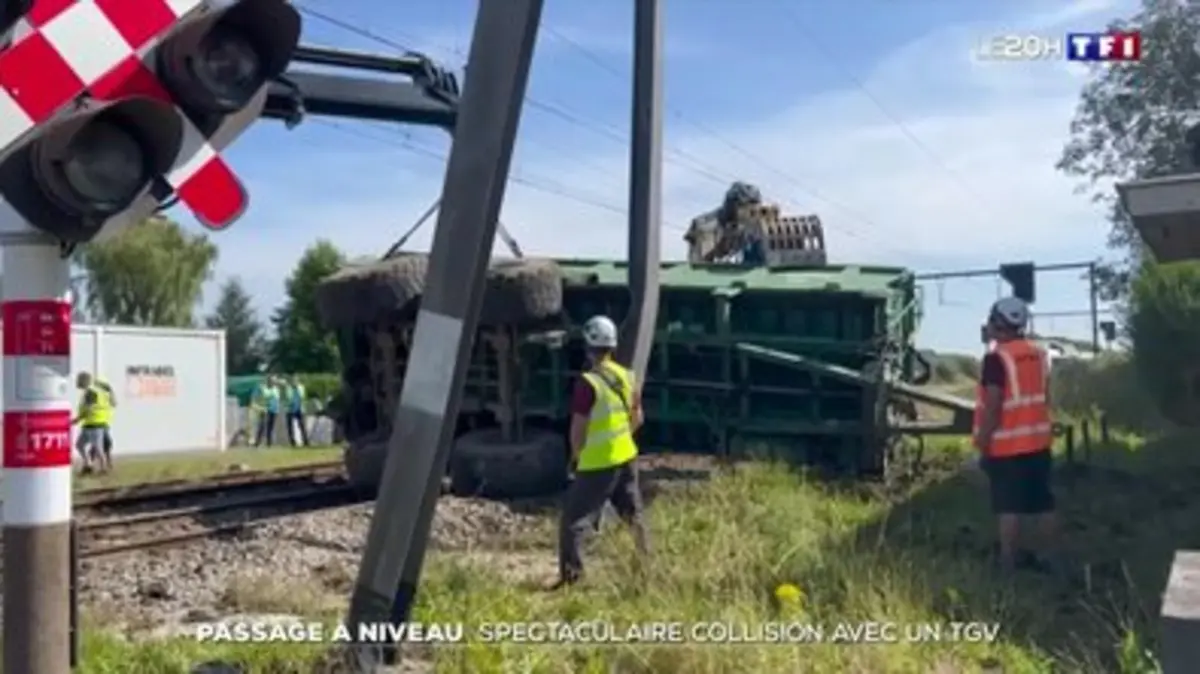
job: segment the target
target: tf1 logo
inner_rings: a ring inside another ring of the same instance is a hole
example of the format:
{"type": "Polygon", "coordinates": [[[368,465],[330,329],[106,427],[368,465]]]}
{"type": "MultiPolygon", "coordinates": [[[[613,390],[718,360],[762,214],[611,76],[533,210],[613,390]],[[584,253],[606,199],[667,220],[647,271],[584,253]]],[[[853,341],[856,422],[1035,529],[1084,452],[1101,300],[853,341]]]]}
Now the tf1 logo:
{"type": "Polygon", "coordinates": [[[1067,36],[1067,55],[1069,60],[1093,62],[1126,61],[1140,61],[1142,45],[1141,36],[1139,32],[1110,32],[1108,33],[1072,33],[1067,36]]]}

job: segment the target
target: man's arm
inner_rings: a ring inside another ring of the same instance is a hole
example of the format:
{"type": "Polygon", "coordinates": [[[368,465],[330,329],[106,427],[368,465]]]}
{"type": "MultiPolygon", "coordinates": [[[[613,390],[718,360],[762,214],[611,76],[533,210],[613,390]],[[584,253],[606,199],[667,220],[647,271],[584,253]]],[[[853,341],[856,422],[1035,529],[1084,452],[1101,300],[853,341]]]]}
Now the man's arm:
{"type": "Polygon", "coordinates": [[[1042,350],[1041,353],[1045,375],[1044,390],[1045,388],[1045,403],[1048,410],[1052,408],[1051,393],[1053,364],[1054,356],[1047,350],[1042,350]]]}
{"type": "Polygon", "coordinates": [[[638,387],[633,393],[630,413],[631,417],[631,431],[637,431],[644,424],[644,416],[642,400],[642,391],[638,387]]]}
{"type": "Polygon", "coordinates": [[[117,398],[114,389],[107,383],[105,382],[100,384],[108,395],[109,401],[110,406],[114,408],[117,406],[117,398]]]}
{"type": "Polygon", "coordinates": [[[72,421],[72,425],[78,424],[82,419],[97,403],[97,396],[95,392],[89,390],[84,393],[81,404],[76,416],[72,421]]]}
{"type": "Polygon", "coordinates": [[[980,383],[984,390],[982,416],[979,426],[976,431],[975,440],[976,447],[981,453],[986,454],[990,451],[993,437],[1000,424],[1003,401],[1005,378],[1005,372],[1003,363],[997,354],[992,353],[985,356],[981,368],[981,376],[980,383]]]}
{"type": "Polygon", "coordinates": [[[587,428],[595,394],[591,386],[582,376],[577,382],[573,391],[570,405],[571,417],[569,433],[569,439],[571,454],[571,465],[574,466],[577,461],[586,441],[587,428]]]}

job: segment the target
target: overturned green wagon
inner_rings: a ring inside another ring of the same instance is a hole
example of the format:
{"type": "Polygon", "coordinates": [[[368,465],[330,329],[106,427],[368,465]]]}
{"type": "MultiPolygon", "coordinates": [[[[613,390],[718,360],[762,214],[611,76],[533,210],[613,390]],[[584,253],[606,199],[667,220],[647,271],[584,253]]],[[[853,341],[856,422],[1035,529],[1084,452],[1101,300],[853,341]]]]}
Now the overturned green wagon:
{"type": "MultiPolygon", "coordinates": [[[[888,383],[919,380],[923,372],[912,344],[920,321],[920,300],[913,276],[902,268],[859,266],[778,266],[773,268],[711,263],[668,262],[661,265],[661,297],[655,343],[643,386],[647,423],[638,436],[644,451],[739,454],[766,446],[800,461],[832,463],[865,473],[882,472],[897,421],[907,410],[884,391],[888,383]]],[[[503,495],[544,493],[561,485],[566,475],[566,426],[569,389],[585,360],[576,327],[600,312],[621,320],[630,301],[624,263],[598,260],[510,260],[493,262],[449,470],[455,491],[503,495]]],[[[424,255],[406,255],[398,259],[346,270],[327,281],[318,294],[322,316],[337,330],[344,363],[345,429],[350,445],[346,459],[354,480],[370,486],[378,474],[407,363],[415,316],[424,282],[424,255]]]]}

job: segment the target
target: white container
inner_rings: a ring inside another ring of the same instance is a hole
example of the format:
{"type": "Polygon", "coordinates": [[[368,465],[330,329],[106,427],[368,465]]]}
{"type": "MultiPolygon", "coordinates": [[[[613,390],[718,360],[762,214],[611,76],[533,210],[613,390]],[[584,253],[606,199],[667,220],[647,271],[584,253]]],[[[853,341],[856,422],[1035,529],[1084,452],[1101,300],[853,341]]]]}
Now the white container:
{"type": "MultiPolygon", "coordinates": [[[[226,414],[225,331],[78,324],[72,326],[72,387],[78,372],[90,372],[111,384],[117,401],[112,427],[115,460],[123,456],[210,450],[221,451],[227,449],[226,414]]],[[[72,388],[72,406],[77,408],[80,392],[72,388]]]]}

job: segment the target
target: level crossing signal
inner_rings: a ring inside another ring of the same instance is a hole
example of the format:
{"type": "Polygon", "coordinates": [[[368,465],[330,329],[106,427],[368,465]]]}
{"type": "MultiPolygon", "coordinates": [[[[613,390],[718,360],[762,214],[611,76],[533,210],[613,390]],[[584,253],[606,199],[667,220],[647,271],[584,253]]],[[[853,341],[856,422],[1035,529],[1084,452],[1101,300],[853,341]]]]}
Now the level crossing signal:
{"type": "Polygon", "coordinates": [[[1000,276],[1010,285],[1014,296],[1028,303],[1034,303],[1036,299],[1036,265],[1031,262],[1001,264],[999,270],[1000,276]]]}
{"type": "Polygon", "coordinates": [[[136,2],[96,2],[92,0],[0,0],[0,32],[10,38],[0,52],[0,198],[28,224],[70,244],[88,242],[109,225],[145,218],[173,195],[209,229],[223,229],[238,219],[248,204],[247,191],[219,154],[260,116],[269,83],[284,72],[299,41],[301,17],[286,0],[241,0],[233,4],[211,0],[140,0],[136,2]]]}

